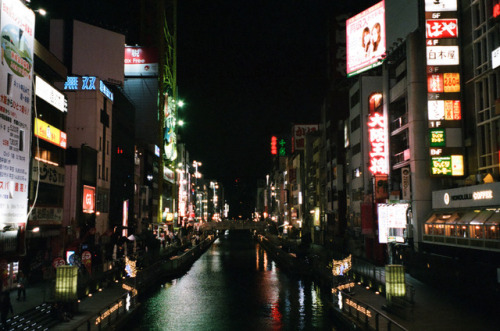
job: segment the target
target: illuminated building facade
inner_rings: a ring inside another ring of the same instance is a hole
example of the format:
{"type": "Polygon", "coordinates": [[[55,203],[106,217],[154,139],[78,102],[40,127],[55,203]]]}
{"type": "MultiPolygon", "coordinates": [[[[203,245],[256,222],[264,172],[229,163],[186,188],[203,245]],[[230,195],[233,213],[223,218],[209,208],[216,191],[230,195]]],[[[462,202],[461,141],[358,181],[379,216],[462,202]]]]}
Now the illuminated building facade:
{"type": "Polygon", "coordinates": [[[435,280],[450,285],[463,286],[465,279],[468,284],[480,283],[489,288],[495,285],[500,251],[498,196],[500,130],[498,56],[500,30],[495,10],[498,0],[462,1],[456,0],[424,1],[408,5],[395,0],[385,0],[385,13],[387,52],[378,58],[382,65],[360,75],[352,85],[350,94],[349,141],[347,159],[350,166],[346,172],[348,187],[348,226],[357,246],[349,247],[354,255],[360,255],[378,262],[390,261],[407,265],[410,271],[423,271],[435,280]],[[370,131],[373,127],[370,97],[372,92],[382,93],[381,108],[378,112],[386,122],[385,147],[381,150],[376,138],[368,130],[362,138],[355,128],[368,125],[370,131]],[[387,176],[379,186],[371,156],[383,151],[387,153],[387,176]],[[370,238],[383,250],[370,253],[369,244],[370,238]],[[356,117],[359,113],[368,123],[358,125],[356,117]],[[374,89],[367,89],[369,80],[378,80],[374,89]],[[364,240],[356,240],[359,231],[364,240]],[[378,218],[373,211],[378,207],[378,218]],[[358,160],[357,153],[364,156],[358,160]],[[370,235],[377,231],[379,236],[370,235]]]}

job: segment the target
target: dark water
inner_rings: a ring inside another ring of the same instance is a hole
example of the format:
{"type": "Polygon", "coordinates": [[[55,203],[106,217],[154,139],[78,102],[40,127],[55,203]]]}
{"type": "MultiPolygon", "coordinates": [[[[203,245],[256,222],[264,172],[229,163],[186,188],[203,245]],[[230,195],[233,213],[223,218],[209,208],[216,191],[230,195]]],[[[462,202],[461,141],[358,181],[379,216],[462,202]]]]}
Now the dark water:
{"type": "Polygon", "coordinates": [[[280,271],[264,250],[246,233],[232,232],[218,238],[185,275],[164,285],[143,302],[133,330],[298,330],[335,330],[328,316],[319,289],[311,282],[293,278],[280,271]]]}

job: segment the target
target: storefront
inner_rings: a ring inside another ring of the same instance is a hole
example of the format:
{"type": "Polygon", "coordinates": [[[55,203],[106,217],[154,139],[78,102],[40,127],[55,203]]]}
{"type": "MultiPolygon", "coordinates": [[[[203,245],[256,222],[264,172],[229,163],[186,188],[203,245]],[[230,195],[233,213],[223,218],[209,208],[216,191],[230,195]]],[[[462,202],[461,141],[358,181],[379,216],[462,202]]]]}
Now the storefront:
{"type": "Polygon", "coordinates": [[[500,183],[490,183],[488,184],[465,187],[454,189],[437,191],[433,192],[433,212],[427,219],[424,225],[424,230],[423,241],[429,243],[464,247],[497,251],[500,251],[500,183]]]}

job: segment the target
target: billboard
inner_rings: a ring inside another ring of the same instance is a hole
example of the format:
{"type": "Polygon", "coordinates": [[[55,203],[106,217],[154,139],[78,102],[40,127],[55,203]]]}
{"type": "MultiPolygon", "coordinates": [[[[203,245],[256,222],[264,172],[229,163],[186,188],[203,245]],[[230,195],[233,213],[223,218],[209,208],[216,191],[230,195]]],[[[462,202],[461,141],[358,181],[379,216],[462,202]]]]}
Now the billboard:
{"type": "Polygon", "coordinates": [[[292,145],[292,152],[299,150],[304,150],[305,146],[305,136],[308,134],[316,131],[319,130],[319,125],[315,124],[311,124],[313,125],[294,125],[292,129],[292,140],[293,138],[292,145]]]}
{"type": "Polygon", "coordinates": [[[36,96],[41,98],[62,112],[67,112],[67,101],[63,93],[60,92],[48,83],[38,76],[36,76],[35,89],[36,96]]]}
{"type": "Polygon", "coordinates": [[[348,77],[370,69],[381,64],[381,60],[386,51],[385,26],[385,2],[382,1],[346,21],[346,40],[347,68],[346,70],[348,77]]]}
{"type": "Polygon", "coordinates": [[[159,59],[158,52],[156,48],[148,47],[139,47],[125,46],[124,68],[124,72],[125,76],[158,76],[158,67],[159,59]]]}
{"type": "Polygon", "coordinates": [[[67,149],[67,134],[55,127],[50,125],[47,123],[35,117],[34,128],[34,135],[44,140],[62,148],[67,149]]]}
{"type": "Polygon", "coordinates": [[[95,212],[95,187],[84,185],[83,188],[83,200],[82,204],[83,209],[83,213],[88,213],[90,214],[95,212]]]}
{"type": "Polygon", "coordinates": [[[30,150],[32,87],[34,55],[33,51],[34,39],[35,13],[18,0],[1,0],[0,24],[2,45],[1,52],[0,75],[0,138],[2,152],[0,156],[0,229],[2,233],[0,237],[0,253],[11,252],[22,253],[21,242],[27,220],[30,150]]]}
{"type": "MultiPolygon", "coordinates": [[[[123,84],[124,80],[124,69],[123,65],[124,61],[125,35],[121,34],[95,26],[75,20],[73,20],[73,27],[72,74],[77,75],[97,76],[109,83],[119,85],[123,84]]],[[[65,44],[62,40],[52,39],[56,35],[62,39],[63,33],[57,34],[57,31],[52,31],[52,26],[53,22],[51,21],[51,52],[54,45],[58,43],[65,44]]],[[[61,59],[65,57],[58,57],[61,59]]]]}
{"type": "Polygon", "coordinates": [[[407,219],[407,212],[410,205],[406,203],[401,203],[397,204],[377,204],[379,236],[379,243],[396,242],[404,242],[404,230],[406,229],[407,219]]]}

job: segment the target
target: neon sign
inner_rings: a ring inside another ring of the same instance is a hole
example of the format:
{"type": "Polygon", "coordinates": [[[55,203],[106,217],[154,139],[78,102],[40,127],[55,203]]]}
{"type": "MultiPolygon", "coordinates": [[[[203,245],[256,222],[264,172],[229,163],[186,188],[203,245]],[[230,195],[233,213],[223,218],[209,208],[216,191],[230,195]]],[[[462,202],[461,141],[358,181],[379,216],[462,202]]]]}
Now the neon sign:
{"type": "Polygon", "coordinates": [[[110,100],[113,101],[114,97],[113,93],[110,90],[104,83],[102,80],[98,80],[97,77],[91,76],[84,76],[80,77],[74,76],[68,76],[66,81],[64,84],[64,90],[71,90],[75,91],[80,90],[97,90],[96,83],[100,84],[99,85],[99,91],[110,100]]]}
{"type": "Polygon", "coordinates": [[[44,140],[62,148],[67,149],[67,137],[66,133],[53,126],[52,126],[45,122],[35,117],[34,126],[34,135],[44,140]]]}
{"type": "Polygon", "coordinates": [[[86,213],[94,213],[95,211],[95,188],[90,186],[84,185],[83,190],[83,212],[86,213]]]}
{"type": "Polygon", "coordinates": [[[430,146],[433,147],[444,147],[446,144],[446,139],[445,130],[443,129],[433,129],[431,130],[430,131],[430,146]]]}
{"type": "Polygon", "coordinates": [[[273,155],[277,155],[278,151],[277,144],[277,138],[276,136],[272,136],[271,139],[271,154],[273,155]]]}
{"type": "Polygon", "coordinates": [[[433,38],[437,39],[444,38],[456,38],[458,35],[458,19],[455,18],[451,19],[434,19],[426,21],[426,38],[433,38]]]}
{"type": "Polygon", "coordinates": [[[447,156],[431,157],[431,174],[434,175],[457,176],[464,176],[464,172],[463,155],[450,155],[452,156],[447,156]]]}
{"type": "Polygon", "coordinates": [[[387,154],[385,146],[386,144],[386,125],[384,117],[376,112],[369,116],[368,126],[370,147],[369,158],[370,156],[370,164],[369,169],[372,174],[388,174],[387,158],[387,154]]]}

